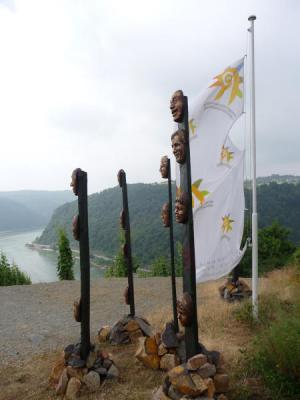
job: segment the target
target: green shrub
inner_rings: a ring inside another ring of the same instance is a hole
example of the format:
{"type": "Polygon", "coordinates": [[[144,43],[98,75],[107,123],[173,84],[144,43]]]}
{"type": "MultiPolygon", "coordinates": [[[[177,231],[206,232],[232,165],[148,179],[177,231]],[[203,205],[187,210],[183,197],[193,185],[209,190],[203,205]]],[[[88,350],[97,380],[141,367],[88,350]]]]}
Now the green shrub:
{"type": "Polygon", "coordinates": [[[58,247],[59,251],[57,267],[57,273],[60,280],[74,280],[74,276],[73,269],[74,262],[72,252],[70,246],[69,240],[67,236],[65,231],[61,228],[58,233],[59,234],[58,247]]]}
{"type": "Polygon", "coordinates": [[[14,262],[10,265],[6,256],[2,253],[1,252],[0,261],[0,286],[21,285],[26,285],[31,284],[31,281],[28,275],[21,271],[18,267],[14,262]]]}
{"type": "Polygon", "coordinates": [[[294,315],[282,315],[280,319],[272,323],[257,336],[253,343],[253,348],[252,352],[249,356],[248,362],[252,369],[262,377],[265,383],[273,393],[273,399],[282,399],[295,398],[294,395],[300,395],[300,321],[298,316],[294,315]]]}

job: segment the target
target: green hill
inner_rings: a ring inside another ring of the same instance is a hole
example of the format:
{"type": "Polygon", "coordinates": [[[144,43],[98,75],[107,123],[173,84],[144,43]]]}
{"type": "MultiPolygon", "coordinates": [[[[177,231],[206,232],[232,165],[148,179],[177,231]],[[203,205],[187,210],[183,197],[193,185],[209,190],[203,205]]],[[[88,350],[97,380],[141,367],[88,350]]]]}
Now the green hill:
{"type": "MultiPolygon", "coordinates": [[[[167,184],[128,184],[129,208],[131,224],[133,254],[146,265],[159,255],[168,255],[168,230],[163,228],[160,218],[160,212],[163,202],[167,201],[167,184]]],[[[119,244],[119,215],[122,207],[121,200],[122,196],[120,187],[115,187],[89,196],[89,226],[90,244],[92,251],[111,256],[116,254],[119,244]]],[[[300,242],[300,184],[276,183],[272,182],[266,185],[260,185],[257,190],[258,198],[259,228],[261,228],[271,224],[272,220],[276,220],[281,224],[291,230],[291,238],[295,244],[300,242]]],[[[57,230],[60,226],[65,228],[71,238],[71,225],[73,216],[77,213],[77,201],[66,204],[56,209],[50,222],[39,239],[39,243],[44,244],[55,245],[57,241],[57,230]]],[[[175,223],[175,240],[180,240],[180,226],[175,223]]],[[[250,192],[247,188],[245,194],[247,207],[250,211],[250,192]]],[[[72,240],[72,247],[79,245],[72,240]]]]}
{"type": "MultiPolygon", "coordinates": [[[[134,255],[143,263],[147,263],[158,255],[168,255],[168,230],[163,227],[160,216],[162,204],[167,200],[167,184],[141,184],[128,184],[129,209],[131,228],[132,246],[134,255]]],[[[90,246],[92,250],[109,256],[115,255],[119,247],[119,217],[122,206],[122,193],[120,187],[115,187],[89,196],[89,230],[90,246]]],[[[50,222],[37,242],[43,244],[55,245],[57,241],[57,231],[59,227],[64,227],[71,238],[71,225],[73,216],[77,213],[77,201],[66,204],[56,209],[50,222]]],[[[180,227],[176,223],[175,230],[175,237],[178,241],[180,233],[180,227]]],[[[79,246],[72,238],[71,243],[73,247],[79,246]]]]}

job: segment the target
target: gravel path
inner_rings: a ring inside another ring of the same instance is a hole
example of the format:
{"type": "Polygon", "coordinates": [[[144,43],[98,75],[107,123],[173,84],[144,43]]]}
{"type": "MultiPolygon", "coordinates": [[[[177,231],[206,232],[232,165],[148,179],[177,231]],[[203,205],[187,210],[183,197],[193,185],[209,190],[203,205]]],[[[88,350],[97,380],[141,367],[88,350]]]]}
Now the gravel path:
{"type": "MultiPolygon", "coordinates": [[[[78,342],[80,335],[80,324],[73,319],[72,304],[80,295],[80,281],[66,281],[61,282],[35,284],[27,286],[20,286],[0,287],[0,365],[17,359],[22,360],[34,354],[61,349],[69,344],[78,342]]],[[[113,323],[129,312],[129,306],[124,305],[123,293],[127,283],[127,279],[120,278],[118,279],[98,279],[91,282],[91,337],[95,336],[101,326],[113,323]]],[[[144,279],[140,278],[135,280],[135,294],[136,314],[148,318],[154,315],[156,311],[166,310],[171,313],[171,297],[170,278],[150,278],[144,279]]],[[[179,293],[182,284],[179,279],[177,283],[179,293]]]]}

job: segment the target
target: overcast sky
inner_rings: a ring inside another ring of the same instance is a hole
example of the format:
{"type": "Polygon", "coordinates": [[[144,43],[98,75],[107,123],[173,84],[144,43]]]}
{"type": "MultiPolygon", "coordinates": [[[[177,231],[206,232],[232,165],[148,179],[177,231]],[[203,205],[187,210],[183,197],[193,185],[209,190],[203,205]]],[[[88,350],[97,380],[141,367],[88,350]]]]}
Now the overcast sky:
{"type": "MultiPolygon", "coordinates": [[[[158,171],[161,154],[171,155],[170,141],[173,125],[169,107],[169,99],[174,90],[180,88],[191,98],[203,90],[216,74],[246,53],[250,43],[247,33],[249,15],[257,14],[255,26],[257,134],[257,171],[259,176],[275,173],[300,175],[300,81],[299,77],[300,31],[300,2],[296,0],[261,0],[257,1],[221,0],[39,0],[0,0],[0,122],[1,148],[0,159],[1,171],[0,190],[38,189],[57,190],[68,189],[70,181],[69,176],[74,168],[80,167],[88,172],[90,193],[117,185],[116,174],[121,167],[127,172],[127,182],[153,182],[162,180],[158,171]]],[[[241,147],[245,142],[245,122],[241,119],[234,128],[234,138],[241,147]]]]}

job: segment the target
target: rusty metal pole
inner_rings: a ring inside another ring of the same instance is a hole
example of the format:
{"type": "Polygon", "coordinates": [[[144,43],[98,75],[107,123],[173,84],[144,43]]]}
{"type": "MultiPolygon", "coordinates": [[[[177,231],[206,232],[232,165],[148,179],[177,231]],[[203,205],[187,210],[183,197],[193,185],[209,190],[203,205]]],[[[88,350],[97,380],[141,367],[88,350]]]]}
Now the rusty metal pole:
{"type": "Polygon", "coordinates": [[[125,258],[127,267],[128,283],[128,297],[130,308],[130,316],[133,317],[135,316],[134,290],[133,275],[133,266],[131,248],[130,220],[129,215],[128,200],[127,189],[126,174],[124,170],[120,170],[118,174],[119,185],[121,186],[122,190],[124,221],[125,239],[124,254],[125,258]]]}
{"type": "Polygon", "coordinates": [[[90,263],[89,244],[88,221],[88,211],[87,188],[87,173],[81,170],[80,169],[77,173],[78,206],[79,216],[79,229],[80,261],[81,285],[81,339],[80,356],[82,360],[86,360],[90,350],[90,263]]]}
{"type": "Polygon", "coordinates": [[[179,330],[177,314],[177,309],[176,305],[177,301],[176,286],[175,260],[174,255],[174,244],[173,225],[172,198],[171,175],[171,171],[170,160],[168,157],[168,186],[169,208],[169,225],[170,223],[169,230],[170,245],[171,265],[171,275],[172,295],[173,317],[175,331],[178,332],[179,330]]]}
{"type": "Polygon", "coordinates": [[[195,261],[194,233],[193,222],[192,197],[190,152],[189,139],[188,103],[188,97],[184,95],[184,110],[183,121],[178,124],[178,128],[184,130],[185,134],[186,155],[186,159],[184,163],[180,165],[180,187],[181,191],[187,193],[189,201],[188,214],[188,219],[186,224],[184,224],[183,247],[183,291],[189,293],[192,299],[193,315],[191,325],[185,327],[186,358],[188,359],[193,356],[199,353],[198,332],[197,305],[196,284],[195,261]]]}

